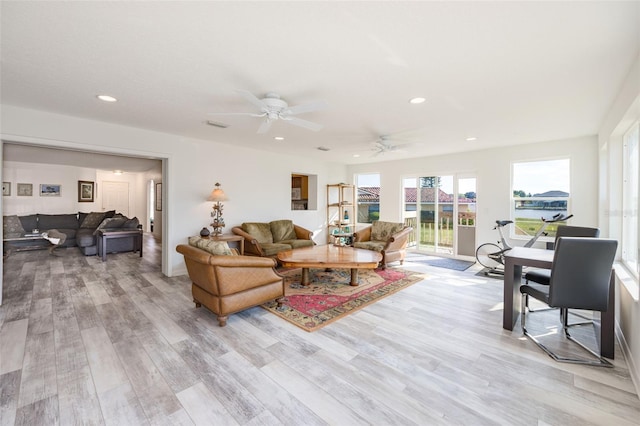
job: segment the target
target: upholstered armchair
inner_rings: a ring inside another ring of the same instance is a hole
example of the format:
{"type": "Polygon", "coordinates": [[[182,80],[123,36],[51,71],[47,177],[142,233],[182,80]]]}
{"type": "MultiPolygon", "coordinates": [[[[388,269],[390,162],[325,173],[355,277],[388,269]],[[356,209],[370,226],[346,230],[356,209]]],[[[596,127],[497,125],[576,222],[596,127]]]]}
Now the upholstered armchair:
{"type": "Polygon", "coordinates": [[[197,308],[203,305],[216,314],[220,327],[225,326],[229,315],[276,299],[280,306],[280,300],[284,295],[284,279],[275,272],[276,260],[269,258],[261,258],[249,256],[212,254],[200,248],[185,244],[176,246],[177,251],[183,255],[189,276],[192,282],[192,297],[197,308]]]}
{"type": "Polygon", "coordinates": [[[280,252],[297,248],[313,246],[312,232],[300,226],[296,225],[290,220],[276,220],[267,223],[259,222],[245,222],[241,226],[232,228],[232,232],[237,235],[244,237],[245,241],[245,254],[266,257],[274,257],[280,252]]]}
{"type": "Polygon", "coordinates": [[[398,261],[402,265],[405,257],[408,240],[410,235],[413,231],[413,227],[407,227],[402,223],[375,221],[371,225],[353,234],[354,238],[353,247],[357,248],[373,250],[381,253],[383,257],[381,262],[381,266],[384,270],[389,262],[398,261]]]}

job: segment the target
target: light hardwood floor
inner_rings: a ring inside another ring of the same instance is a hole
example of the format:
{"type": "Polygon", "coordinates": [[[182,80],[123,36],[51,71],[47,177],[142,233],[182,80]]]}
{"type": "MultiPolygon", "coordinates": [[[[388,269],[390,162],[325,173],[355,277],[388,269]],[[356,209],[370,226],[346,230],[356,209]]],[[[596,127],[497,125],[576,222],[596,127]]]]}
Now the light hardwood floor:
{"type": "MultiPolygon", "coordinates": [[[[61,250],[57,257],[42,251],[13,253],[4,263],[4,304],[0,309],[0,421],[2,425],[156,424],[251,425],[480,425],[639,425],[640,403],[618,346],[614,369],[608,369],[556,363],[522,336],[519,327],[511,333],[501,328],[502,281],[475,275],[476,267],[460,272],[425,265],[412,256],[403,268],[424,273],[424,280],[314,333],[307,333],[258,307],[230,316],[228,326],[220,328],[213,313],[193,307],[188,277],[165,278],[159,271],[159,245],[146,234],[144,259],[133,253],[110,254],[105,264],[96,257],[85,257],[75,248],[61,250]]],[[[552,332],[557,321],[555,312],[540,314],[541,333],[558,340],[552,332]]]]}

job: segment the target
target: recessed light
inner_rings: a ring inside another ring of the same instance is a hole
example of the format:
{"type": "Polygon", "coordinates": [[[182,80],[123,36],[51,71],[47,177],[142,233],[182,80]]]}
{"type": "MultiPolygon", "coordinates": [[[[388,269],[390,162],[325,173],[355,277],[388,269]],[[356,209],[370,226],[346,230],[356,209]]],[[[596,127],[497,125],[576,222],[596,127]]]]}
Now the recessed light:
{"type": "Polygon", "coordinates": [[[285,139],[284,137],[280,136],[276,136],[275,135],[274,140],[281,141],[285,139]]]}
{"type": "Polygon", "coordinates": [[[116,102],[117,100],[116,98],[108,95],[97,95],[96,97],[101,100],[105,102],[116,102]]]}
{"type": "Polygon", "coordinates": [[[356,158],[360,157],[360,155],[358,154],[354,154],[353,157],[356,158]]]}
{"type": "Polygon", "coordinates": [[[477,140],[477,137],[468,137],[467,136],[466,141],[473,141],[477,140]]]}
{"type": "Polygon", "coordinates": [[[122,175],[123,173],[123,171],[121,170],[115,170],[112,172],[116,175],[122,175]]]}
{"type": "Polygon", "coordinates": [[[322,146],[316,148],[319,150],[322,151],[329,151],[330,149],[330,148],[322,146]]]}
{"type": "Polygon", "coordinates": [[[420,104],[425,102],[426,100],[426,98],[420,97],[416,97],[411,99],[408,101],[412,104],[420,104]]]}

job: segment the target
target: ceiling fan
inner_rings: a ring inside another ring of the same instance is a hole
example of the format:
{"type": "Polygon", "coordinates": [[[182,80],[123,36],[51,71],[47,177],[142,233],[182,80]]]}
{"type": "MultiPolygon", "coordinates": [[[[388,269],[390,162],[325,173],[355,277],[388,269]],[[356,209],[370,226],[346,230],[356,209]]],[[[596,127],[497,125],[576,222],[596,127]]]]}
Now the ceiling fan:
{"type": "Polygon", "coordinates": [[[209,115],[246,115],[256,117],[264,118],[264,120],[258,129],[257,134],[267,133],[273,122],[279,119],[287,123],[300,127],[314,131],[318,131],[324,127],[322,125],[296,117],[296,115],[322,109],[327,106],[325,102],[321,101],[305,104],[293,106],[289,106],[278,94],[271,92],[267,93],[264,98],[260,99],[250,92],[245,90],[236,90],[236,92],[242,96],[259,110],[255,112],[221,113],[209,113],[209,115]]]}
{"type": "Polygon", "coordinates": [[[414,143],[394,144],[392,142],[392,137],[388,136],[380,136],[377,140],[373,142],[372,150],[375,151],[374,157],[385,153],[390,153],[397,152],[395,153],[403,152],[407,152],[401,147],[407,147],[415,144],[414,143]]]}

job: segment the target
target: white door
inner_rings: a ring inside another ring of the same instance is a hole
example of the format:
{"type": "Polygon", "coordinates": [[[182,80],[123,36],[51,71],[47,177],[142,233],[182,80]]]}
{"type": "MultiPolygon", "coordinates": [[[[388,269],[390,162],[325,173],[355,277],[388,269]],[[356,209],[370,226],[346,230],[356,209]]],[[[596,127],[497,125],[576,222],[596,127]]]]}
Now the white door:
{"type": "Polygon", "coordinates": [[[129,182],[120,182],[102,181],[102,207],[104,211],[113,210],[126,216],[129,217],[129,182]]]}

